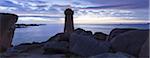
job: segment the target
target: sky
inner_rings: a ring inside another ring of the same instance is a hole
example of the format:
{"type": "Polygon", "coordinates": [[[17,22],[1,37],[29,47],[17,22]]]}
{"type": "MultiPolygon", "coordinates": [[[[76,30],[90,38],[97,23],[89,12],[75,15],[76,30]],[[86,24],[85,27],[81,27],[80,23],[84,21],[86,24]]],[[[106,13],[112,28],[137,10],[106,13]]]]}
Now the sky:
{"type": "Polygon", "coordinates": [[[64,23],[64,10],[67,8],[72,8],[74,11],[74,23],[81,24],[119,24],[117,23],[121,24],[141,23],[150,23],[149,16],[149,0],[0,0],[0,12],[3,13],[13,13],[18,15],[19,17],[19,19],[17,23],[44,23],[50,24],[59,23],[64,23]]]}

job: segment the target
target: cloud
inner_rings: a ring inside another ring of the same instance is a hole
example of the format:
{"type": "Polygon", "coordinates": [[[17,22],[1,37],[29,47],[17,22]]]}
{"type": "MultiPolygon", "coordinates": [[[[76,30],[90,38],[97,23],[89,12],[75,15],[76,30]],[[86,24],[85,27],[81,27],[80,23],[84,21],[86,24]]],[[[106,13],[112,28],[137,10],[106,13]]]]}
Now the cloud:
{"type": "Polygon", "coordinates": [[[51,18],[37,17],[20,17],[17,22],[19,24],[20,23],[33,24],[33,23],[38,24],[57,24],[61,22],[61,21],[58,20],[61,18],[51,18]]]}
{"type": "Polygon", "coordinates": [[[114,17],[119,16],[126,16],[124,17],[128,16],[132,16],[134,13],[134,11],[128,10],[124,10],[110,9],[104,9],[96,10],[90,9],[86,10],[82,9],[83,10],[80,10],[76,13],[80,15],[78,16],[83,15],[87,15],[92,16],[90,15],[101,16],[106,16],[104,17],[109,16],[116,16],[114,17]]]}
{"type": "Polygon", "coordinates": [[[114,8],[118,7],[124,9],[135,9],[139,8],[137,9],[146,8],[148,9],[149,5],[149,0],[108,0],[110,1],[104,0],[82,0],[83,4],[84,2],[85,1],[90,3],[94,6],[99,6],[97,7],[89,7],[92,8],[104,8],[102,7],[107,8],[108,8],[111,7],[109,8],[116,7],[114,8]],[[125,3],[127,4],[124,4],[125,3]]]}
{"type": "MultiPolygon", "coordinates": [[[[0,2],[0,6],[5,7],[9,7],[10,8],[11,7],[15,8],[17,9],[11,11],[13,12],[17,12],[15,11],[20,12],[41,12],[39,13],[43,12],[45,12],[49,11],[47,12],[53,11],[54,13],[54,11],[60,12],[55,9],[51,8],[50,9],[51,4],[50,1],[46,0],[3,0],[0,2]]],[[[7,13],[7,9],[9,8],[6,8],[4,9],[0,9],[1,10],[5,10],[7,13]]],[[[56,13],[57,12],[55,12],[55,13],[56,13]]]]}
{"type": "Polygon", "coordinates": [[[63,5],[59,4],[55,4],[51,6],[53,7],[64,8],[70,7],[70,5],[63,5]]]}
{"type": "MultiPolygon", "coordinates": [[[[91,17],[87,16],[83,15],[85,16],[80,16],[76,18],[74,18],[74,23],[77,24],[145,24],[150,23],[150,21],[146,20],[131,20],[127,18],[122,17],[124,18],[120,17],[99,17],[93,16],[91,17]]],[[[61,19],[61,23],[64,23],[64,19],[61,19]]]]}
{"type": "Polygon", "coordinates": [[[32,14],[28,13],[24,14],[26,13],[23,14],[21,13],[16,13],[19,15],[17,16],[24,17],[43,17],[56,18],[60,18],[64,17],[58,14],[53,15],[55,14],[48,14],[50,13],[45,14],[44,12],[44,14],[34,13],[35,14],[31,13],[32,14]]]}
{"type": "Polygon", "coordinates": [[[5,0],[1,0],[3,1],[0,1],[0,6],[11,7],[18,7],[21,6],[13,3],[13,2],[5,0]]]}
{"type": "MultiPolygon", "coordinates": [[[[97,17],[120,17],[129,18],[134,18],[140,20],[147,20],[148,18],[148,0],[108,0],[110,1],[106,0],[0,0],[0,12],[14,13],[20,16],[21,17],[42,17],[42,19],[46,18],[55,18],[57,20],[56,18],[64,18],[64,10],[69,7],[71,7],[74,11],[75,12],[74,17],[76,18],[80,16],[87,16],[92,17],[93,15],[97,17]]],[[[52,19],[48,19],[50,20],[52,19]]]]}
{"type": "Polygon", "coordinates": [[[110,9],[115,8],[115,9],[120,8],[120,7],[125,9],[130,7],[128,6],[130,5],[131,8],[132,6],[130,4],[121,4],[119,5],[110,5],[98,6],[93,6],[89,7],[91,6],[87,7],[83,7],[79,9],[108,9],[106,8],[110,9]]]}

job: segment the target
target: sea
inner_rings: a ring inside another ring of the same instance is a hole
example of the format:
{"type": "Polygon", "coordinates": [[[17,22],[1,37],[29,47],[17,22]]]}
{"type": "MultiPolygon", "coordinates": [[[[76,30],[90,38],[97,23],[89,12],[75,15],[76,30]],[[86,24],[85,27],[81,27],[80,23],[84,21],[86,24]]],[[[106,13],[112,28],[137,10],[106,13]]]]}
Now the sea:
{"type": "MultiPolygon", "coordinates": [[[[42,42],[47,40],[51,37],[58,33],[59,33],[63,32],[64,28],[64,25],[62,24],[45,24],[47,25],[36,26],[32,26],[25,28],[16,28],[12,44],[14,45],[18,45],[22,43],[27,43],[38,42],[42,42]]],[[[94,32],[102,32],[106,34],[109,34],[112,29],[117,28],[132,28],[145,29],[149,29],[149,24],[75,24],[75,28],[80,28],[84,29],[88,31],[92,31],[94,35],[94,32]]]]}

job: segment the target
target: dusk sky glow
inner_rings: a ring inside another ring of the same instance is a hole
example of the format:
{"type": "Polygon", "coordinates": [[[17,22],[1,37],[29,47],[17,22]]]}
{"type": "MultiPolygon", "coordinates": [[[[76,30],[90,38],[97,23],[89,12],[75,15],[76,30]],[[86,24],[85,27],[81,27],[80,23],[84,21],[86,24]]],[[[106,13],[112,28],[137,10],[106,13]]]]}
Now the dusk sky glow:
{"type": "Polygon", "coordinates": [[[94,24],[99,24],[116,23],[150,23],[149,17],[148,12],[149,14],[149,0],[108,0],[110,1],[106,0],[0,0],[0,12],[10,13],[14,13],[20,16],[18,22],[19,23],[65,23],[63,22],[64,18],[64,10],[69,7],[70,7],[74,10],[75,14],[74,15],[74,19],[75,23],[91,24],[96,23],[94,24]]]}

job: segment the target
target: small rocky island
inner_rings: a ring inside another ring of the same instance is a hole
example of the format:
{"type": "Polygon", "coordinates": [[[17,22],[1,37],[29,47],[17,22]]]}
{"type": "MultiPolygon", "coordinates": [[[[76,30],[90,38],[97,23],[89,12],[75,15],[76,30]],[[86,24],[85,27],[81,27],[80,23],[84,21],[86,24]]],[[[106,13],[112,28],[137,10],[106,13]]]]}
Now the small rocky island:
{"type": "Polygon", "coordinates": [[[142,58],[140,57],[148,58],[149,56],[149,35],[149,30],[133,29],[126,28],[124,29],[117,28],[112,30],[108,35],[101,32],[95,32],[94,35],[91,31],[87,31],[80,28],[76,29],[69,35],[71,36],[66,36],[65,33],[59,33],[52,37],[48,40],[44,42],[38,43],[39,42],[27,43],[21,44],[8,49],[7,51],[0,54],[1,57],[4,58],[41,58],[84,58],[82,57],[91,58],[109,58],[113,57],[118,58],[142,58]]]}
{"type": "Polygon", "coordinates": [[[36,26],[47,25],[45,24],[15,24],[16,28],[26,28],[30,26],[36,26]]]}
{"type": "Polygon", "coordinates": [[[26,28],[30,26],[36,26],[47,25],[45,24],[15,24],[16,28],[26,28]]]}

